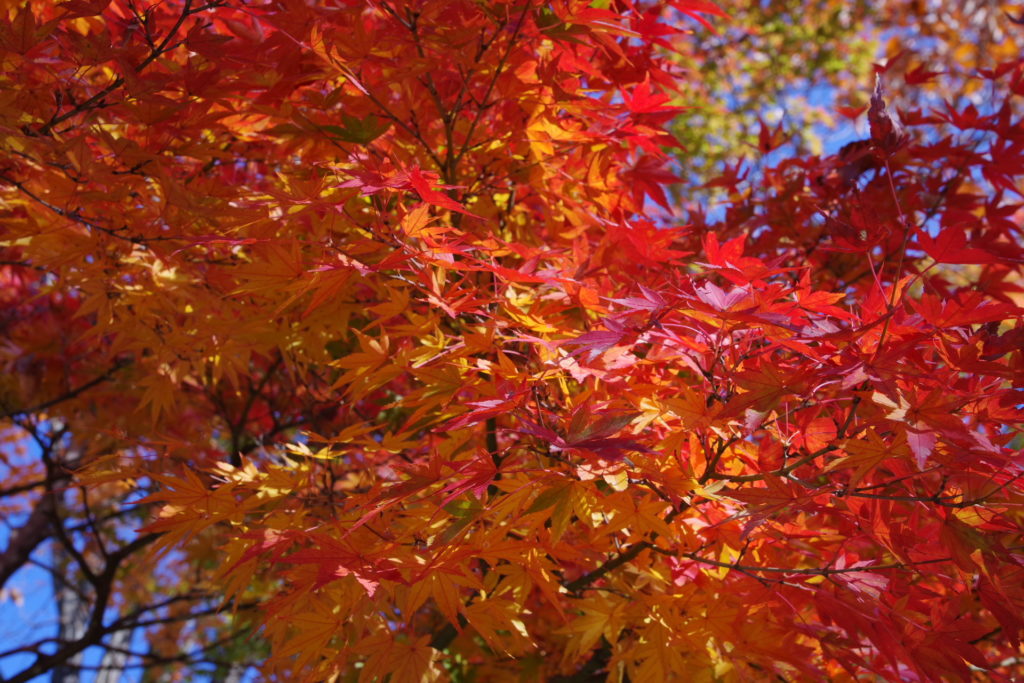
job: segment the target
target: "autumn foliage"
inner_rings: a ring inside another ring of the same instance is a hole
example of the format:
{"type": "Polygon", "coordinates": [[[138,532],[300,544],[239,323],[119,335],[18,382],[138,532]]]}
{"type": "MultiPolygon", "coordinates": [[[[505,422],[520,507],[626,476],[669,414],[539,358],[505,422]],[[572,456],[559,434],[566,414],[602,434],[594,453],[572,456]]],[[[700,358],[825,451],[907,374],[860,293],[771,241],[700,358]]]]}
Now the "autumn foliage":
{"type": "MultiPolygon", "coordinates": [[[[7,683],[69,669],[141,667],[152,680],[226,680],[246,669],[260,681],[508,681],[1010,680],[1024,672],[1020,638],[1024,624],[1024,326],[1023,322],[1024,62],[1016,55],[928,65],[911,50],[876,64],[836,106],[835,119],[857,122],[863,134],[831,154],[813,154],[758,116],[756,143],[730,155],[717,150],[695,165],[670,129],[699,109],[701,51],[691,41],[727,26],[727,14],[706,0],[525,1],[74,0],[8,3],[0,14],[0,380],[2,508],[12,525],[0,544],[0,585],[13,600],[20,570],[42,564],[54,578],[61,629],[0,652],[7,683]],[[924,89],[947,79],[965,95],[924,89]]],[[[998,17],[1007,32],[1024,30],[1013,14],[998,17]]]]}

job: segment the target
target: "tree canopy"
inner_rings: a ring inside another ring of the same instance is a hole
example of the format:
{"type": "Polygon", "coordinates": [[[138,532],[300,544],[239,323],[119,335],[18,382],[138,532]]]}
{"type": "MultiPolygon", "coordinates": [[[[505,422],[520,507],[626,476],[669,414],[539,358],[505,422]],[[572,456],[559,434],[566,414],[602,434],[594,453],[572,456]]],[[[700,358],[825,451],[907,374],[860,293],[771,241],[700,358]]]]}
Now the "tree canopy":
{"type": "Polygon", "coordinates": [[[0,511],[0,610],[31,635],[0,636],[0,682],[69,681],[492,681],[1011,680],[1024,674],[1024,484],[1024,234],[1024,60],[1019,56],[1024,17],[981,3],[756,3],[736,8],[700,0],[258,0],[27,0],[0,9],[0,511]],[[39,627],[24,606],[48,602],[52,627],[39,627]]]}

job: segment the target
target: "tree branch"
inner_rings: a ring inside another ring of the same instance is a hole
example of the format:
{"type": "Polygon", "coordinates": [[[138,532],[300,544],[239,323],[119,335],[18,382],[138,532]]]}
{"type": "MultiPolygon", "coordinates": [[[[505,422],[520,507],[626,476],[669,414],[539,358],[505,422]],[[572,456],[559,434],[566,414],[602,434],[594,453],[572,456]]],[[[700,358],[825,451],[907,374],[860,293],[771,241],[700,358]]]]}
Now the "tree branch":
{"type": "Polygon", "coordinates": [[[8,579],[29,560],[32,553],[43,541],[50,537],[51,531],[50,522],[55,509],[53,498],[48,495],[43,495],[37,502],[26,523],[15,531],[11,536],[7,547],[0,556],[0,587],[3,587],[8,579]]]}
{"type": "Polygon", "coordinates": [[[5,419],[17,416],[40,412],[66,401],[73,399],[92,388],[108,380],[118,371],[126,366],[128,362],[118,362],[105,373],[59,396],[27,408],[7,410],[0,418],[5,419]]]}
{"type": "Polygon", "coordinates": [[[109,559],[102,572],[97,575],[94,585],[96,592],[89,621],[84,634],[81,638],[64,644],[51,654],[36,653],[36,659],[34,663],[5,681],[5,683],[27,683],[33,679],[63,664],[80,652],[91,646],[99,644],[104,636],[110,632],[103,624],[103,619],[112,595],[114,580],[121,563],[126,558],[156,540],[160,534],[148,534],[139,537],[110,554],[109,559]]]}

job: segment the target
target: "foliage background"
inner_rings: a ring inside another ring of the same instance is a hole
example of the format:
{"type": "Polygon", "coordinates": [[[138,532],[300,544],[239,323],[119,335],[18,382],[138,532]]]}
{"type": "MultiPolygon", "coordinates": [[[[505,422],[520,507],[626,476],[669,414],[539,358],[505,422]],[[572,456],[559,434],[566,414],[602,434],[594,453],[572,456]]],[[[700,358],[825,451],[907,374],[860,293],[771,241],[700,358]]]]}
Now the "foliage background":
{"type": "MultiPolygon", "coordinates": [[[[666,9],[667,23],[688,29],[658,47],[654,96],[611,60],[590,74],[594,108],[533,100],[541,86],[502,81],[497,143],[461,156],[447,135],[474,137],[472,118],[451,116],[458,85],[429,79],[450,41],[477,36],[436,34],[423,46],[405,40],[357,79],[341,65],[380,36],[312,33],[301,39],[303,7],[269,15],[271,40],[226,2],[216,23],[204,26],[198,4],[67,3],[86,36],[108,31],[115,58],[87,40],[50,39],[53,3],[15,3],[4,9],[3,131],[2,338],[4,437],[4,611],[25,623],[0,659],[4,677],[43,675],[62,681],[120,676],[153,680],[288,678],[293,667],[316,679],[346,657],[359,660],[365,677],[391,659],[441,672],[427,644],[447,652],[442,666],[455,676],[505,676],[509,662],[479,662],[479,652],[504,648],[518,667],[551,665],[528,655],[515,614],[529,604],[546,638],[560,637],[537,602],[557,567],[537,558],[526,579],[505,571],[501,610],[470,609],[480,572],[428,578],[423,596],[393,598],[435,606],[414,619],[393,611],[381,623],[411,622],[414,633],[441,633],[428,643],[352,637],[351,652],[329,642],[338,617],[317,608],[304,584],[356,612],[376,578],[326,585],[323,549],[339,536],[283,532],[323,525],[340,498],[389,507],[400,499],[373,487],[396,481],[391,459],[432,448],[451,483],[390,519],[420,551],[443,508],[446,542],[477,524],[483,500],[517,491],[529,470],[493,481],[493,470],[452,467],[476,447],[494,452],[536,439],[588,446],[615,461],[655,415],[635,416],[668,385],[616,350],[638,313],[661,313],[663,299],[620,288],[630,278],[654,287],[665,264],[708,280],[723,293],[742,276],[766,286],[770,269],[811,262],[821,290],[847,292],[867,311],[872,276],[891,287],[904,266],[897,235],[885,234],[868,248],[858,242],[860,201],[892,206],[884,177],[901,176],[900,196],[933,239],[954,211],[982,213],[1009,236],[1019,222],[1019,161],[1009,153],[1004,176],[989,172],[1001,144],[1019,145],[1011,126],[960,120],[950,157],[963,161],[955,179],[930,172],[928,154],[895,150],[888,171],[851,169],[863,160],[848,143],[871,136],[864,113],[881,70],[889,107],[899,108],[925,148],[949,136],[931,108],[996,117],[1005,98],[1008,121],[1019,121],[1019,103],[975,72],[1018,58],[1021,32],[1012,3],[751,3],[726,6],[729,22],[705,12],[716,30],[666,9]],[[525,389],[494,377],[539,376],[527,345],[558,331],[581,344],[564,365],[583,388],[624,375],[642,387],[631,392],[569,391],[549,377],[525,389]],[[132,96],[103,123],[50,144],[54,110],[90,114],[89,97],[112,83],[132,96]],[[524,405],[565,423],[556,435],[543,422],[499,440],[498,421],[524,405]],[[578,278],[572,307],[534,286],[558,272],[578,278]],[[791,193],[793,177],[849,175],[826,195],[791,193]],[[352,285],[408,258],[424,279],[352,285]],[[661,166],[638,165],[637,147],[657,158],[668,141],[656,131],[666,123],[681,145],[661,166]],[[387,101],[394,120],[361,88],[360,79],[406,92],[387,101]],[[337,468],[328,455],[356,442],[367,460],[337,468]],[[451,624],[468,618],[487,643],[455,641],[451,624]],[[810,247],[836,231],[852,253],[823,253],[810,247]],[[600,121],[617,132],[590,139],[568,121],[600,121]],[[257,634],[256,603],[269,595],[275,620],[257,634]],[[647,213],[653,224],[615,232],[623,214],[647,213]],[[500,285],[510,308],[500,313],[479,294],[500,285]],[[404,255],[385,234],[400,228],[419,251],[404,255]],[[626,133],[601,119],[608,110],[645,129],[626,133]],[[489,314],[518,326],[497,346],[489,314]],[[501,225],[497,241],[456,205],[501,225]],[[463,436],[423,441],[423,429],[445,426],[463,436]],[[877,246],[883,252],[876,275],[858,255],[877,246]],[[122,631],[90,631],[95,613],[107,625],[127,618],[122,631]],[[338,89],[308,87],[333,67],[338,89]],[[599,297],[630,298],[634,319],[599,297]],[[432,129],[402,128],[429,113],[438,107],[432,129]],[[233,98],[246,97],[253,109],[224,116],[233,98]],[[444,267],[457,257],[476,264],[457,275],[444,267]],[[314,159],[316,172],[290,167],[288,159],[314,159]],[[580,421],[594,411],[606,418],[586,431],[580,421]],[[729,239],[746,234],[746,263],[729,239]],[[121,225],[142,226],[142,239],[125,238],[121,225]],[[59,70],[64,54],[78,55],[76,69],[59,70]],[[396,358],[416,370],[407,377],[391,369],[396,358]],[[279,63],[275,78],[251,66],[279,63]],[[114,596],[108,607],[94,608],[104,590],[114,596]],[[451,411],[454,394],[473,411],[451,411]],[[307,230],[314,246],[288,239],[307,230]],[[54,659],[69,642],[87,646],[54,659]],[[414,171],[396,181],[396,163],[414,171]],[[200,92],[205,104],[177,97],[200,92]],[[431,364],[446,353],[455,365],[431,364]]],[[[966,372],[1019,384],[1019,268],[1006,244],[978,229],[966,263],[945,263],[930,282],[941,294],[981,287],[993,309],[964,325],[992,328],[967,343],[1001,359],[966,372]]],[[[612,650],[615,603],[591,598],[557,650],[563,675],[582,675],[620,661],[640,681],[684,665],[647,645],[668,635],[641,626],[631,651],[612,650]]],[[[963,627],[956,609],[976,617],[962,591],[948,614],[930,613],[953,634],[918,659],[952,647],[975,665],[978,657],[962,642],[991,644],[1006,677],[1020,671],[1014,640],[984,639],[1020,626],[992,603],[1020,596],[990,577],[984,604],[995,613],[963,627]]],[[[1019,489],[1010,480],[999,486],[1007,498],[989,517],[950,524],[965,545],[948,576],[976,570],[974,550],[989,552],[980,575],[998,576],[1019,538],[1019,489]]],[[[584,548],[613,542],[576,522],[592,514],[593,492],[560,482],[517,504],[546,528],[584,548]]],[[[574,3],[554,3],[531,14],[534,27],[568,54],[606,36],[574,3]]],[[[766,621],[761,632],[738,635],[749,651],[730,674],[720,654],[694,665],[712,675],[757,676],[791,644],[766,621]]],[[[890,676],[907,674],[905,654],[857,657],[850,640],[835,646],[831,668],[797,672],[809,678],[864,668],[890,676]]],[[[638,528],[617,549],[650,545],[667,521],[654,496],[632,511],[638,528]]],[[[978,417],[1019,429],[1019,408],[999,390],[978,417]]],[[[816,435],[818,414],[796,412],[805,439],[842,441],[843,415],[816,435]]],[[[480,8],[440,10],[427,3],[422,26],[458,26],[480,8]]],[[[883,387],[872,420],[904,410],[902,388],[883,387]]],[[[709,606],[704,630],[735,641],[737,625],[714,620],[735,605],[709,606]]],[[[732,564],[747,552],[730,536],[711,559],[732,564]]],[[[524,38],[510,5],[500,22],[509,46],[524,38]]],[[[492,564],[511,564],[523,549],[494,542],[492,564]]],[[[877,577],[848,572],[869,599],[881,595],[877,577]]],[[[700,379],[663,349],[665,366],[690,383],[700,379]]],[[[958,581],[936,574],[926,590],[940,593],[958,581]]],[[[747,500],[757,516],[779,503],[768,498],[747,500]]],[[[1020,437],[1008,431],[1000,452],[1020,452],[1020,437]]],[[[769,395],[756,410],[788,419],[769,395]]],[[[938,665],[960,676],[973,676],[961,661],[938,665]]],[[[693,485],[649,476],[642,486],[693,485]]],[[[476,95],[486,101],[492,92],[482,71],[476,95]]],[[[717,494],[710,479],[699,482],[710,501],[717,494]]],[[[888,339],[912,339],[895,324],[888,339]]]]}

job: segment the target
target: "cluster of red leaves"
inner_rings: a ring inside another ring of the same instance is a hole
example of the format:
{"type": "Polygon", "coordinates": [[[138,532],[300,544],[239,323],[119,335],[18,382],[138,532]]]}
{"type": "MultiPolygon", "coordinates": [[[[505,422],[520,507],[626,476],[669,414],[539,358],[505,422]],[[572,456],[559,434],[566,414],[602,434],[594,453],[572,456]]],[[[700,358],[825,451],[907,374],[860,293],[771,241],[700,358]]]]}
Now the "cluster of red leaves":
{"type": "Polygon", "coordinates": [[[664,54],[693,22],[721,12],[709,2],[390,2],[199,4],[186,0],[140,9],[130,2],[36,3],[10,12],[2,38],[6,94],[0,102],[6,277],[27,279],[50,306],[72,299],[93,362],[116,367],[117,399],[74,391],[28,411],[24,397],[11,397],[13,414],[67,411],[80,431],[134,407],[114,457],[86,456],[74,474],[85,487],[118,476],[158,482],[158,518],[145,529],[191,564],[183,576],[240,604],[259,599],[271,652],[262,675],[289,680],[551,679],[602,673],[612,680],[750,680],[776,676],[848,681],[869,672],[891,679],[1006,678],[1016,665],[1024,607],[1021,298],[1022,61],[980,75],[1001,98],[987,107],[895,113],[877,87],[868,114],[872,135],[832,156],[790,158],[752,177],[738,167],[711,182],[731,192],[722,216],[666,228],[650,217],[669,205],[669,95],[678,78],[664,54]],[[127,457],[142,445],[160,458],[127,457]]]}

